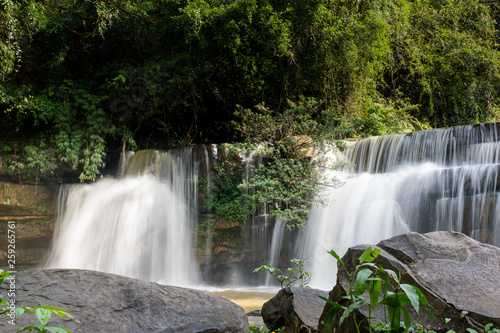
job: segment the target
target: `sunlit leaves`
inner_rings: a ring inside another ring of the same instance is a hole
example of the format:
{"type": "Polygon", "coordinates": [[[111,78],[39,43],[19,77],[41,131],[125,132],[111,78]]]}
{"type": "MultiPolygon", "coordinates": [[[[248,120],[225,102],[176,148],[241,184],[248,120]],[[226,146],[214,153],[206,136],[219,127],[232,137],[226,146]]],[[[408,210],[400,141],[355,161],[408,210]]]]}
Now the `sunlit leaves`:
{"type": "Polygon", "coordinates": [[[389,269],[385,269],[376,263],[376,259],[381,252],[378,248],[373,249],[369,245],[359,258],[359,263],[352,271],[348,270],[344,262],[334,250],[327,251],[341,263],[349,281],[349,289],[343,298],[349,302],[349,306],[342,306],[330,300],[326,300],[331,307],[326,316],[325,325],[326,332],[330,332],[335,314],[344,311],[338,322],[341,329],[344,321],[351,315],[358,333],[364,324],[356,318],[354,311],[363,307],[368,310],[367,323],[369,327],[365,328],[370,332],[388,331],[399,331],[404,328],[405,332],[417,325],[408,308],[410,304],[418,316],[420,307],[424,308],[431,318],[437,321],[435,317],[428,308],[429,303],[423,293],[416,287],[409,284],[401,283],[401,275],[389,269]],[[384,318],[376,317],[373,312],[380,307],[384,310],[384,318]],[[402,327],[401,316],[404,320],[402,327]]]}

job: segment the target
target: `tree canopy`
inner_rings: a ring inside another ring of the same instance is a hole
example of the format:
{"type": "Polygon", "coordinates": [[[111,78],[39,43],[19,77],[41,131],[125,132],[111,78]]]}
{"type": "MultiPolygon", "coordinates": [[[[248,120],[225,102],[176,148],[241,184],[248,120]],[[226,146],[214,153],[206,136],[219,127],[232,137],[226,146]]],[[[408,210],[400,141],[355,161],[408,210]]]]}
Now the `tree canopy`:
{"type": "Polygon", "coordinates": [[[499,114],[500,67],[498,22],[500,11],[496,1],[460,0],[173,0],[149,1],[111,0],[2,0],[0,6],[0,147],[4,162],[14,174],[24,168],[48,175],[64,164],[81,170],[81,181],[96,179],[106,151],[115,149],[168,148],[206,142],[236,142],[244,139],[237,111],[241,107],[255,110],[271,110],[270,117],[282,117],[291,104],[312,98],[318,106],[311,116],[317,125],[336,138],[377,135],[498,120],[499,114]]]}

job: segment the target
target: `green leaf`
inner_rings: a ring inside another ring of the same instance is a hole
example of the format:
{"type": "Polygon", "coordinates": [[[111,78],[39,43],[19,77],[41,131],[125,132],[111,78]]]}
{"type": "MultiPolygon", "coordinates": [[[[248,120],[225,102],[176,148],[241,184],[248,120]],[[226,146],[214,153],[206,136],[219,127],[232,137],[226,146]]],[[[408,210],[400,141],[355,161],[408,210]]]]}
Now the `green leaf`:
{"type": "Polygon", "coordinates": [[[36,308],[26,307],[23,308],[25,313],[30,313],[35,314],[35,312],[36,308]]]}
{"type": "Polygon", "coordinates": [[[425,296],[421,291],[419,288],[415,287],[414,286],[415,290],[419,296],[419,299],[420,303],[424,309],[435,322],[438,323],[438,321],[437,319],[427,306],[429,303],[425,296]]]}
{"type": "Polygon", "coordinates": [[[67,329],[63,328],[55,327],[45,327],[45,330],[54,333],[71,333],[71,331],[67,329]]]}
{"type": "Polygon", "coordinates": [[[382,276],[384,282],[384,286],[385,294],[386,294],[389,292],[391,284],[390,283],[390,277],[388,273],[387,273],[383,267],[380,267],[381,276],[382,276]]]}
{"type": "Polygon", "coordinates": [[[391,326],[391,331],[399,332],[400,326],[401,309],[399,306],[397,307],[388,306],[389,319],[391,326]]]}
{"type": "Polygon", "coordinates": [[[407,310],[403,308],[401,308],[401,312],[403,315],[404,319],[405,327],[408,328],[410,327],[412,322],[412,318],[410,312],[407,310]]]}
{"type": "Polygon", "coordinates": [[[390,307],[401,307],[412,304],[411,303],[411,302],[407,296],[403,293],[388,293],[388,295],[379,303],[385,305],[386,305],[390,307]]]}
{"type": "Polygon", "coordinates": [[[368,257],[369,257],[372,252],[371,246],[368,246],[368,247],[359,258],[359,261],[361,264],[365,262],[368,257]]]}
{"type": "Polygon", "coordinates": [[[419,314],[419,296],[415,289],[415,287],[409,284],[401,284],[400,286],[403,290],[410,301],[417,314],[419,314]]]}
{"type": "Polygon", "coordinates": [[[333,250],[328,251],[328,253],[334,257],[334,258],[340,262],[346,271],[347,271],[346,267],[344,263],[337,253],[332,249],[333,250]]]}
{"type": "MultiPolygon", "coordinates": [[[[321,299],[330,304],[334,306],[340,306],[339,304],[331,300],[320,295],[315,294],[317,295],[315,296],[317,296],[321,299]]],[[[343,307],[342,307],[342,308],[346,309],[343,307]]]]}
{"type": "Polygon", "coordinates": [[[36,315],[43,327],[45,327],[46,324],[50,318],[52,313],[50,310],[45,309],[41,307],[37,307],[36,310],[36,315]]]}
{"type": "Polygon", "coordinates": [[[22,315],[25,311],[25,309],[23,308],[15,308],[15,314],[16,318],[17,318],[22,315]]]}
{"type": "Polygon", "coordinates": [[[344,312],[339,321],[339,327],[341,326],[344,320],[348,317],[350,313],[356,309],[357,309],[362,306],[364,302],[362,300],[358,300],[350,305],[344,312]]]}
{"type": "Polygon", "coordinates": [[[336,314],[340,312],[340,311],[344,309],[345,308],[337,304],[334,304],[334,305],[328,312],[325,318],[325,324],[324,322],[325,332],[329,333],[332,332],[333,324],[333,320],[336,314]]]}
{"type": "Polygon", "coordinates": [[[485,325],[484,330],[485,333],[488,333],[491,328],[493,325],[493,323],[488,323],[490,324],[485,325]]]}
{"type": "Polygon", "coordinates": [[[371,262],[376,259],[381,250],[376,248],[372,250],[371,246],[369,246],[363,253],[360,257],[359,260],[360,264],[362,264],[365,262],[371,262]]]}
{"type": "Polygon", "coordinates": [[[39,325],[34,325],[36,326],[29,326],[20,328],[17,332],[28,331],[36,330],[37,331],[41,333],[45,333],[44,329],[43,327],[39,325]]]}
{"type": "Polygon", "coordinates": [[[477,331],[471,328],[467,328],[466,331],[470,333],[479,333],[477,331]]]}
{"type": "Polygon", "coordinates": [[[358,272],[355,284],[355,288],[356,290],[360,290],[362,285],[364,284],[366,280],[370,277],[373,272],[369,269],[364,269],[358,272]]]}
{"type": "Polygon", "coordinates": [[[399,284],[399,280],[398,276],[393,270],[387,269],[384,271],[395,281],[399,284]]]}
{"type": "Polygon", "coordinates": [[[370,306],[373,310],[378,303],[378,302],[381,292],[382,281],[379,278],[378,280],[374,280],[370,281],[370,287],[369,291],[370,295],[370,306]]]}
{"type": "Polygon", "coordinates": [[[40,308],[45,309],[47,310],[57,314],[62,318],[64,317],[62,316],[66,316],[71,319],[74,319],[68,312],[62,309],[57,307],[47,306],[40,306],[36,308],[40,308]]]}

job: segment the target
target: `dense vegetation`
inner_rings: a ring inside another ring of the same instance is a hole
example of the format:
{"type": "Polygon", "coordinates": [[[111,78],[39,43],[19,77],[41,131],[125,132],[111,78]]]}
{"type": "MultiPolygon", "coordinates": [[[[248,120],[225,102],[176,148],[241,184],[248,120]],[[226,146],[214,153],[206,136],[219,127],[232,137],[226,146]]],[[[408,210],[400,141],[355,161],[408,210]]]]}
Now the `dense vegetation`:
{"type": "Polygon", "coordinates": [[[32,174],[37,180],[65,166],[79,169],[82,181],[96,179],[107,151],[119,149],[167,148],[205,142],[238,142],[248,138],[249,130],[240,111],[248,109],[277,121],[287,113],[292,105],[313,101],[317,107],[308,115],[318,129],[336,138],[375,135],[498,120],[499,114],[500,60],[498,45],[499,5],[494,1],[462,0],[216,0],[164,0],[158,1],[96,0],[1,0],[0,5],[0,147],[4,166],[13,175],[32,174]]]}

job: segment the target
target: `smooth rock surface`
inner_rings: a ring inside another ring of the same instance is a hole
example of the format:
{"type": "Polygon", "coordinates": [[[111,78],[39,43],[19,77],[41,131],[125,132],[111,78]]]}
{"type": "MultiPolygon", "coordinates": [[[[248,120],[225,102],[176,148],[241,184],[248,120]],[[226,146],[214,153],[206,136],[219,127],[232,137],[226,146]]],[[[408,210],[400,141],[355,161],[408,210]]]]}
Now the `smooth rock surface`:
{"type": "MultiPolygon", "coordinates": [[[[248,333],[248,318],[243,308],[224,298],[209,292],[172,286],[167,286],[116,275],[86,270],[42,270],[38,271],[24,271],[16,273],[16,306],[33,306],[46,305],[60,307],[73,315],[76,321],[62,320],[57,316],[53,315],[48,325],[70,329],[73,333],[82,332],[183,332],[196,333],[239,332],[248,333]]],[[[28,325],[34,325],[39,322],[34,315],[24,314],[17,319],[16,328],[28,325]]],[[[4,319],[0,324],[0,331],[14,330],[4,319]]]]}
{"type": "Polygon", "coordinates": [[[268,328],[274,330],[281,329],[283,333],[310,332],[317,332],[319,319],[326,302],[319,298],[317,295],[328,297],[328,291],[302,287],[287,287],[279,291],[278,294],[263,305],[261,312],[264,322],[268,328]]]}
{"type": "MultiPolygon", "coordinates": [[[[427,328],[440,332],[445,332],[450,329],[464,333],[467,327],[483,332],[482,326],[492,322],[496,328],[500,328],[500,290],[499,286],[500,268],[500,248],[481,243],[461,233],[442,231],[424,234],[413,233],[403,234],[381,242],[376,246],[382,250],[375,262],[381,267],[401,273],[402,283],[409,283],[419,288],[429,301],[432,313],[438,318],[438,324],[431,317],[421,310],[419,315],[412,313],[413,320],[427,328]],[[462,320],[461,315],[462,311],[468,311],[467,315],[462,320]],[[452,320],[445,325],[445,318],[452,320]]],[[[329,298],[343,305],[349,305],[343,297],[347,293],[349,282],[347,276],[339,262],[337,283],[331,292],[329,298]]],[[[356,265],[360,263],[358,259],[368,245],[360,245],[350,249],[342,259],[351,273],[356,265]]],[[[341,316],[337,315],[333,324],[333,332],[350,332],[355,329],[351,318],[345,321],[339,329],[338,321],[341,316]]],[[[326,305],[320,320],[319,332],[324,332],[324,319],[331,306],[326,305]]],[[[366,317],[367,312],[363,309],[355,314],[358,321],[366,317]]],[[[384,315],[378,312],[379,318],[384,315]]]]}

